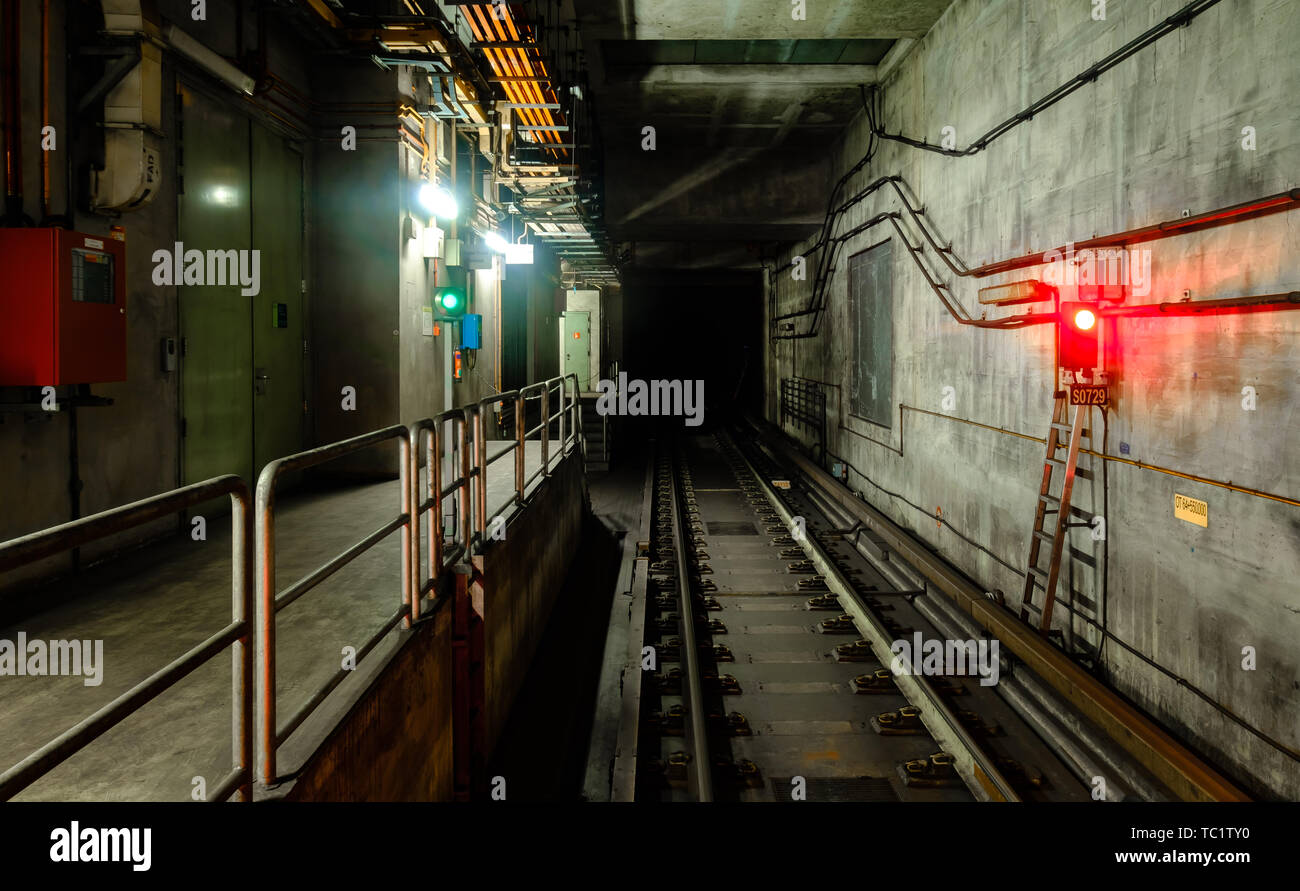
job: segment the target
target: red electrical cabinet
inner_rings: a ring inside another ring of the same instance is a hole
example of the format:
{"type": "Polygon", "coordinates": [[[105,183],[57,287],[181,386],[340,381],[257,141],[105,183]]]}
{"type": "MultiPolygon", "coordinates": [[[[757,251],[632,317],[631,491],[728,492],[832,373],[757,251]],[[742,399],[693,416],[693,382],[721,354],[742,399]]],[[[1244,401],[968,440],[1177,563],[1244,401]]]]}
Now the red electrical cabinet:
{"type": "Polygon", "coordinates": [[[0,386],[52,386],[126,380],[126,322],[125,245],[122,241],[54,228],[0,228],[0,386]]]}

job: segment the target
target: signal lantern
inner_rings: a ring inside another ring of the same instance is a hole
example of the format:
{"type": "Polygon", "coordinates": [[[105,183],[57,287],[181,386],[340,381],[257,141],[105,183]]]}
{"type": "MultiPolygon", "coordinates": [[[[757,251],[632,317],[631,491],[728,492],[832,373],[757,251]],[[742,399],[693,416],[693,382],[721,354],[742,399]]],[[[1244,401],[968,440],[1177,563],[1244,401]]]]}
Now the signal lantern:
{"type": "Polygon", "coordinates": [[[1068,370],[1089,371],[1099,365],[1099,320],[1095,305],[1075,302],[1062,302],[1060,310],[1059,331],[1059,361],[1061,367],[1068,370]]]}
{"type": "Polygon", "coordinates": [[[435,295],[434,302],[435,308],[440,311],[443,317],[453,319],[462,317],[466,313],[467,303],[465,293],[462,289],[450,287],[438,289],[435,295]]]}

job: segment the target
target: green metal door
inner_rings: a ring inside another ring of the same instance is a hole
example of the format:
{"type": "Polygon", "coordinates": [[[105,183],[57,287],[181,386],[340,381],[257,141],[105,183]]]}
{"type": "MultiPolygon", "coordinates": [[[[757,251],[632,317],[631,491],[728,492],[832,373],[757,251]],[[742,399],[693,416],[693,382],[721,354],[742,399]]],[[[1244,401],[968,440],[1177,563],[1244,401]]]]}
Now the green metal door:
{"type": "Polygon", "coordinates": [[[280,137],[255,123],[252,127],[252,245],[262,253],[260,292],[252,298],[254,463],[256,472],[272,460],[300,451],[303,446],[304,396],[302,261],[303,207],[302,157],[280,137]]]}
{"type": "MultiPolygon", "coordinates": [[[[182,475],[186,484],[223,474],[235,473],[253,481],[252,340],[250,324],[253,297],[241,295],[239,283],[216,284],[188,285],[177,281],[182,349],[181,373],[182,475]]],[[[249,119],[188,87],[181,87],[181,185],[178,204],[180,238],[186,251],[244,251],[250,249],[249,119]]]]}
{"type": "Polygon", "coordinates": [[[179,199],[179,230],[184,249],[204,252],[204,284],[186,286],[178,282],[182,352],[183,480],[189,483],[232,472],[252,483],[266,462],[302,449],[304,409],[303,308],[303,159],[282,138],[201,92],[181,86],[181,187],[179,199]],[[248,288],[227,274],[223,285],[209,280],[216,268],[207,251],[241,251],[240,269],[258,274],[248,288]]]}
{"type": "Polygon", "coordinates": [[[563,373],[576,375],[580,388],[590,388],[589,378],[591,349],[590,344],[590,312],[566,311],[564,315],[564,360],[563,373]]]}

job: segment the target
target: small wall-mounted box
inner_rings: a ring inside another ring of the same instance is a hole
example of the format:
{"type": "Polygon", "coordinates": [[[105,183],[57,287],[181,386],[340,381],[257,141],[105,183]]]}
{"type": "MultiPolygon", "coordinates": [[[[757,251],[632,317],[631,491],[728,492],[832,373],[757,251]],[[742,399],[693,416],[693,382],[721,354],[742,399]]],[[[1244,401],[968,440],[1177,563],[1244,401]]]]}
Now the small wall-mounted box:
{"type": "Polygon", "coordinates": [[[125,244],[120,240],[53,228],[9,228],[0,231],[0,386],[48,386],[126,380],[126,319],[125,244]]]}
{"type": "Polygon", "coordinates": [[[460,348],[465,349],[480,349],[482,341],[482,314],[466,314],[461,321],[461,341],[460,348]]]}

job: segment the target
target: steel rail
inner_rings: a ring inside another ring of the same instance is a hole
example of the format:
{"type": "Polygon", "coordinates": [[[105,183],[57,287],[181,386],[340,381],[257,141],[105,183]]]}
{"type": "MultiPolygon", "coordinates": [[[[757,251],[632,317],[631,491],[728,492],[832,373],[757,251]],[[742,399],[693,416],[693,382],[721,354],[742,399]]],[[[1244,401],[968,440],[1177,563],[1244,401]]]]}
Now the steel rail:
{"type": "Polygon", "coordinates": [[[1251,800],[1240,788],[1133,705],[1093,677],[1014,614],[985,595],[980,588],[879,511],[867,504],[785,441],[785,437],[765,423],[749,419],[750,425],[762,436],[766,444],[791,463],[827,497],[873,533],[988,632],[1081,713],[1127,751],[1140,764],[1182,800],[1243,801],[1251,800]]]}
{"type": "MultiPolygon", "coordinates": [[[[645,644],[646,612],[650,560],[648,556],[637,556],[634,561],[625,658],[619,685],[623,691],[619,724],[610,774],[610,801],[630,802],[635,800],[637,768],[640,742],[641,707],[643,686],[642,651],[645,644]]],[[[655,485],[655,461],[652,453],[646,463],[636,547],[639,555],[640,542],[645,542],[648,550],[654,524],[655,485]]]]}
{"type": "Polygon", "coordinates": [[[674,554],[676,566],[679,616],[682,630],[681,663],[683,670],[682,697],[686,700],[689,725],[688,733],[692,747],[692,762],[688,769],[688,787],[698,802],[712,801],[712,763],[708,742],[708,730],[703,703],[701,672],[695,629],[695,609],[692,597],[684,540],[684,515],[680,508],[677,486],[678,479],[677,458],[673,456],[670,463],[672,474],[670,509],[673,516],[672,527],[674,554]]]}
{"type": "MultiPolygon", "coordinates": [[[[893,681],[911,704],[919,706],[921,721],[939,746],[953,758],[953,765],[975,797],[987,801],[1018,802],[1021,798],[997,766],[994,758],[980,746],[925,676],[902,672],[893,672],[893,681]]],[[[837,596],[844,611],[852,617],[855,625],[877,653],[883,654],[891,652],[892,637],[877,617],[865,606],[851,582],[809,533],[795,539],[826,580],[827,587],[837,596]]],[[[788,529],[794,530],[793,516],[771,486],[727,431],[723,430],[719,434],[729,442],[788,529]]]]}

